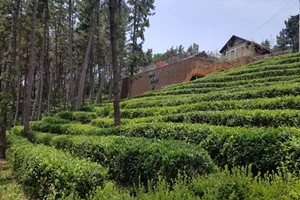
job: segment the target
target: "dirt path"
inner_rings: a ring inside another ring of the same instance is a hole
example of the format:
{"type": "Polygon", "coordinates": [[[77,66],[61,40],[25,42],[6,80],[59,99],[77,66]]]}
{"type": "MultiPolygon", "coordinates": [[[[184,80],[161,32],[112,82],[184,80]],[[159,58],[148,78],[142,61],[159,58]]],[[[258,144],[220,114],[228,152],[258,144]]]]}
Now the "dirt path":
{"type": "Polygon", "coordinates": [[[5,159],[0,159],[0,200],[26,200],[28,199],[23,192],[21,187],[16,181],[15,177],[13,176],[11,167],[9,161],[5,159]]]}

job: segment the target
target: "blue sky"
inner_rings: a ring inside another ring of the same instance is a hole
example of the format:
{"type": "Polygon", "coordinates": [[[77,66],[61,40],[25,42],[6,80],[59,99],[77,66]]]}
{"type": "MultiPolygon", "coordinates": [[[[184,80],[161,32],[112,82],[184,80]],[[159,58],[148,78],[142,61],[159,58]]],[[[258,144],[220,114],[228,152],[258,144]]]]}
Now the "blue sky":
{"type": "Polygon", "coordinates": [[[273,45],[276,44],[276,37],[281,29],[285,27],[284,23],[291,15],[295,15],[299,13],[299,0],[155,0],[155,15],[150,17],[150,27],[145,29],[145,42],[142,50],[153,49],[153,53],[164,53],[167,49],[181,45],[185,46],[185,51],[193,43],[199,44],[199,51],[218,51],[222,48],[232,35],[234,35],[260,43],[267,38],[273,45]]]}

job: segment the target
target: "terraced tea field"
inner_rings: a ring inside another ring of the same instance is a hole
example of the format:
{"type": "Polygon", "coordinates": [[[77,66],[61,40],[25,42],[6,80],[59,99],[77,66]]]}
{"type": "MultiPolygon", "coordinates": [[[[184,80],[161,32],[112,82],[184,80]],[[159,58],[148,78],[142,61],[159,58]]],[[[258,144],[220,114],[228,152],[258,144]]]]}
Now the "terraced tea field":
{"type": "Polygon", "coordinates": [[[31,129],[28,141],[19,137],[23,127],[14,127],[8,138],[11,144],[13,166],[26,190],[36,198],[42,198],[49,195],[55,198],[62,198],[74,195],[85,198],[105,199],[114,195],[124,199],[134,199],[137,194],[140,199],[164,199],[159,197],[165,188],[165,199],[173,199],[178,195],[184,199],[229,199],[229,195],[244,196],[236,199],[298,199],[300,194],[298,173],[300,157],[300,53],[295,53],[259,61],[231,70],[225,71],[186,83],[176,85],[160,90],[149,92],[131,99],[121,101],[121,126],[113,127],[113,103],[83,106],[79,112],[64,111],[30,124],[31,129]],[[139,184],[151,187],[147,192],[136,189],[133,193],[119,188],[133,188],[139,184]],[[179,171],[185,177],[174,183],[179,171]],[[99,189],[91,196],[89,192],[94,191],[97,186],[105,189],[99,189]],[[111,192],[116,189],[111,183],[122,191],[111,192]],[[251,166],[249,171],[240,167],[251,166]],[[152,185],[158,185],[162,188],[156,188],[152,185]]]}

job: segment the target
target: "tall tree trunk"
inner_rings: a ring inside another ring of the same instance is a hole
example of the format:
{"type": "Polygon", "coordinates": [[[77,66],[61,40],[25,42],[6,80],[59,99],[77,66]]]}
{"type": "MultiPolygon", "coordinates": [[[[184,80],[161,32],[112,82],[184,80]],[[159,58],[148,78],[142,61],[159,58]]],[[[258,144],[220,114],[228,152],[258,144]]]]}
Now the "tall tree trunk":
{"type": "Polygon", "coordinates": [[[94,68],[91,68],[90,71],[90,84],[89,99],[89,104],[92,104],[93,100],[94,102],[95,84],[94,86],[95,79],[94,72],[94,68]]]}
{"type": "Polygon", "coordinates": [[[113,83],[114,99],[113,103],[114,107],[114,122],[115,126],[119,126],[121,123],[120,119],[119,92],[118,82],[119,76],[117,62],[117,53],[116,46],[117,48],[116,28],[116,23],[115,18],[117,5],[116,7],[116,0],[109,0],[110,23],[110,36],[112,55],[112,59],[113,79],[113,83]]]}
{"type": "Polygon", "coordinates": [[[127,96],[129,100],[131,97],[132,84],[132,80],[134,72],[135,65],[136,63],[135,54],[137,43],[137,39],[136,35],[137,31],[137,0],[135,0],[134,3],[133,23],[132,41],[132,51],[131,51],[133,62],[130,64],[129,69],[129,73],[130,73],[128,81],[128,94],[127,96]]]}
{"type": "Polygon", "coordinates": [[[48,116],[51,116],[51,103],[52,87],[53,87],[52,84],[53,75],[52,70],[50,65],[49,68],[49,84],[48,89],[47,104],[48,116]]]}
{"type": "Polygon", "coordinates": [[[69,44],[68,48],[69,64],[69,71],[70,75],[69,86],[69,101],[71,105],[71,108],[74,112],[75,108],[75,104],[74,89],[74,80],[73,63],[73,7],[72,9],[73,4],[72,0],[69,0],[69,6],[68,10],[69,20],[69,44]]]}
{"type": "Polygon", "coordinates": [[[104,85],[104,82],[107,69],[108,65],[108,61],[109,57],[108,55],[105,60],[105,64],[103,68],[102,75],[100,71],[100,66],[98,70],[99,70],[99,85],[97,94],[94,104],[98,104],[99,102],[102,103],[101,98],[102,100],[102,89],[104,85]]]}
{"type": "Polygon", "coordinates": [[[45,17],[45,24],[44,28],[43,39],[42,54],[40,60],[40,71],[39,75],[40,77],[39,90],[39,94],[38,92],[39,98],[37,116],[37,120],[41,120],[42,118],[42,100],[43,96],[44,80],[44,70],[45,56],[46,48],[47,34],[49,30],[48,25],[49,15],[48,0],[44,3],[46,4],[45,17]]]}
{"type": "Polygon", "coordinates": [[[31,99],[33,80],[33,74],[35,55],[35,42],[36,22],[37,4],[37,0],[33,0],[33,6],[32,21],[31,28],[30,47],[29,65],[28,74],[28,80],[26,89],[26,93],[24,109],[24,137],[28,137],[29,125],[30,118],[31,104],[31,99]]]}
{"type": "Polygon", "coordinates": [[[39,92],[39,83],[40,79],[36,80],[36,70],[34,73],[33,87],[34,95],[34,102],[32,108],[31,115],[30,119],[33,121],[36,121],[36,117],[37,115],[36,110],[39,94],[38,96],[39,92]],[[37,86],[37,90],[36,88],[37,86]]]}
{"type": "Polygon", "coordinates": [[[21,88],[21,71],[20,54],[21,44],[20,46],[21,40],[21,35],[19,30],[18,41],[17,43],[18,47],[18,52],[16,56],[18,57],[16,64],[17,69],[16,86],[16,107],[15,114],[13,122],[13,126],[16,126],[18,120],[18,116],[20,108],[20,104],[21,88]]]}
{"type": "Polygon", "coordinates": [[[99,12],[99,1],[97,0],[96,3],[93,20],[91,27],[90,26],[89,36],[87,48],[85,54],[83,66],[79,84],[78,94],[77,99],[76,106],[75,110],[78,110],[80,106],[83,96],[84,86],[86,75],[87,68],[89,63],[90,53],[92,45],[94,31],[97,23],[99,12]]]}
{"type": "Polygon", "coordinates": [[[4,79],[0,84],[0,97],[0,158],[4,159],[5,157],[6,159],[6,132],[8,125],[8,121],[7,117],[8,111],[8,106],[11,98],[10,91],[10,79],[12,67],[16,64],[16,50],[17,30],[18,22],[19,8],[20,2],[21,1],[17,0],[14,5],[13,18],[11,29],[9,46],[7,58],[5,66],[5,72],[4,79]]]}
{"type": "Polygon", "coordinates": [[[0,159],[2,159],[6,158],[6,152],[5,154],[6,148],[6,139],[7,121],[7,113],[8,97],[6,92],[1,92],[0,95],[0,159]]]}

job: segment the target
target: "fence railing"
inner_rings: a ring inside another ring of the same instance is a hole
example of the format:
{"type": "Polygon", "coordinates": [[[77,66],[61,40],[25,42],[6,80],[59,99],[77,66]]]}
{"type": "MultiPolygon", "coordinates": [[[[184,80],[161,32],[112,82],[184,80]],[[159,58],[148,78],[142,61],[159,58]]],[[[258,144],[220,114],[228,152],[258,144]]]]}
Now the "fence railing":
{"type": "Polygon", "coordinates": [[[272,53],[258,56],[251,57],[256,60],[260,60],[268,58],[277,56],[281,55],[288,54],[292,53],[292,50],[290,49],[288,50],[277,52],[272,53]]]}

